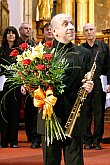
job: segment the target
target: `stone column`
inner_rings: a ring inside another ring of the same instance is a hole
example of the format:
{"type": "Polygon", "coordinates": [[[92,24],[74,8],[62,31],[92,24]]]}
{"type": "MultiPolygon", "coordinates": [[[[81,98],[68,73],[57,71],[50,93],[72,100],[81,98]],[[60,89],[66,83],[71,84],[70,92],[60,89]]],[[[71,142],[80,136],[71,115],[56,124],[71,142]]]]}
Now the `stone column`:
{"type": "Polygon", "coordinates": [[[72,4],[74,0],[62,0],[61,5],[62,3],[62,13],[68,14],[68,15],[72,17],[72,12],[73,8],[72,4]]]}
{"type": "Polygon", "coordinates": [[[93,24],[94,24],[94,0],[89,0],[89,22],[93,24]]]}
{"type": "Polygon", "coordinates": [[[29,0],[29,22],[31,26],[32,29],[32,0],[29,0]]]}
{"type": "Polygon", "coordinates": [[[32,0],[23,0],[23,8],[24,6],[23,15],[23,21],[25,22],[29,22],[29,23],[32,28],[32,0]]]}
{"type": "Polygon", "coordinates": [[[87,18],[88,12],[87,8],[88,0],[76,0],[77,4],[77,32],[78,34],[82,34],[84,24],[88,22],[88,16],[87,18]]]}

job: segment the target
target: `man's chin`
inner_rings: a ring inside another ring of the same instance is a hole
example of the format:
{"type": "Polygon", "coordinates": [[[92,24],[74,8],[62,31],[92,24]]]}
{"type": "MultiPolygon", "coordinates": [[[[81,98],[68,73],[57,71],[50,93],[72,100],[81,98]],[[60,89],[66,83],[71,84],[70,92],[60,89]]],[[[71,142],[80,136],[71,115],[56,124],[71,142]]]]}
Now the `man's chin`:
{"type": "Polygon", "coordinates": [[[68,40],[69,42],[75,39],[75,37],[73,36],[69,37],[68,40]]]}
{"type": "Polygon", "coordinates": [[[88,38],[88,40],[94,39],[93,38],[93,36],[86,37],[88,38]]]}
{"type": "Polygon", "coordinates": [[[25,35],[26,38],[30,37],[30,35],[25,35]]]}

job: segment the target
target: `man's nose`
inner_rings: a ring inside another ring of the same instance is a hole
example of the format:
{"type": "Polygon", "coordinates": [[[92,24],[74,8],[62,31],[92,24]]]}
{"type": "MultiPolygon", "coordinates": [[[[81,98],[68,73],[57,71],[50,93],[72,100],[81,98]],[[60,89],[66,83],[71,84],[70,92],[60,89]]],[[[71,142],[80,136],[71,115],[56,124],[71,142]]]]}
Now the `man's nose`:
{"type": "Polygon", "coordinates": [[[69,28],[75,30],[75,28],[73,24],[69,23],[69,28]]]}
{"type": "Polygon", "coordinates": [[[26,30],[30,31],[32,29],[29,28],[26,30]]]}
{"type": "Polygon", "coordinates": [[[92,32],[90,31],[92,30],[88,29],[88,33],[92,32]]]}
{"type": "Polygon", "coordinates": [[[50,30],[49,28],[48,32],[52,32],[51,28],[50,30]]]}

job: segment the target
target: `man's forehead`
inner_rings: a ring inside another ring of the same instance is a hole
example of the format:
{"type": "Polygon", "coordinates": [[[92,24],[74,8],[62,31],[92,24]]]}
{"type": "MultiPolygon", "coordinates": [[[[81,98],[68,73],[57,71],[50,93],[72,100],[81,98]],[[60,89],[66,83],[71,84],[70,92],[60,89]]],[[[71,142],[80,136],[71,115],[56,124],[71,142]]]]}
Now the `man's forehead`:
{"type": "Polygon", "coordinates": [[[25,25],[24,23],[22,27],[24,28],[26,27],[30,28],[30,26],[27,22],[25,25]]]}
{"type": "Polygon", "coordinates": [[[94,29],[94,26],[91,24],[87,24],[84,26],[84,30],[90,29],[94,29]]]}
{"type": "Polygon", "coordinates": [[[45,30],[50,29],[51,29],[51,26],[50,25],[44,28],[45,30]]]}
{"type": "Polygon", "coordinates": [[[72,18],[68,16],[63,17],[59,18],[61,22],[71,22],[72,20],[72,18]]]}
{"type": "Polygon", "coordinates": [[[52,20],[51,21],[52,29],[54,27],[55,28],[63,25],[63,23],[68,22],[66,23],[72,22],[72,18],[69,16],[65,14],[59,14],[55,16],[54,16],[52,20]]]}

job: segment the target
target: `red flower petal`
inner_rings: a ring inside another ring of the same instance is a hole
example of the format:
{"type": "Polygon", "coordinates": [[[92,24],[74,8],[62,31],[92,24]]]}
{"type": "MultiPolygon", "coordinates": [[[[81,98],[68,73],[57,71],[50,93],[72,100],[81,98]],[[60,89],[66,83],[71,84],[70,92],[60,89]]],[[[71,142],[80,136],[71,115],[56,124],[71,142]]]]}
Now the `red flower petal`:
{"type": "Polygon", "coordinates": [[[53,42],[51,41],[46,41],[45,44],[46,48],[51,48],[53,46],[53,42]]]}
{"type": "Polygon", "coordinates": [[[24,59],[26,60],[22,60],[22,64],[25,65],[30,65],[31,64],[31,60],[29,59],[24,59]]]}
{"type": "Polygon", "coordinates": [[[18,55],[18,50],[14,49],[10,54],[10,56],[15,57],[18,55]]]}
{"type": "Polygon", "coordinates": [[[42,64],[38,64],[36,67],[37,70],[44,70],[45,68],[46,67],[42,64]]]}
{"type": "Polygon", "coordinates": [[[24,50],[28,48],[28,44],[26,42],[24,43],[23,43],[20,45],[19,46],[20,49],[23,50],[24,50]]]}
{"type": "Polygon", "coordinates": [[[44,58],[47,60],[51,60],[52,58],[52,54],[44,54],[44,58]]]}

